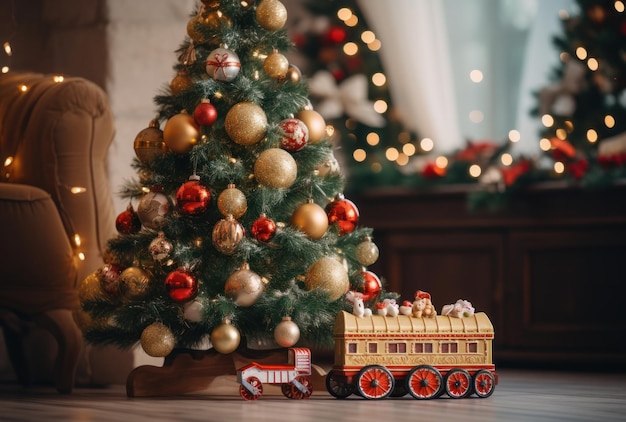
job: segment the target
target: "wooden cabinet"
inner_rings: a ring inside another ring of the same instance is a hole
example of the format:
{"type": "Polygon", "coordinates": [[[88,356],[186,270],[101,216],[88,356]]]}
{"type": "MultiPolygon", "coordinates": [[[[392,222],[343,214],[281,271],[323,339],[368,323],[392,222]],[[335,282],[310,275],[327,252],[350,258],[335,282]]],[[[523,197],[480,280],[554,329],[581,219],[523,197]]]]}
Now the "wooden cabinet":
{"type": "Polygon", "coordinates": [[[468,212],[466,192],[460,189],[420,192],[392,189],[351,196],[361,212],[360,225],[374,228],[374,239],[380,250],[380,260],[370,268],[384,280],[387,289],[399,292],[403,299],[411,299],[418,288],[430,292],[437,309],[460,298],[470,300],[477,309],[489,314],[496,329],[494,357],[501,364],[553,367],[557,366],[626,367],[626,353],[622,345],[626,336],[626,307],[622,303],[626,295],[626,186],[600,191],[587,191],[576,188],[544,185],[520,194],[502,210],[468,212]]]}

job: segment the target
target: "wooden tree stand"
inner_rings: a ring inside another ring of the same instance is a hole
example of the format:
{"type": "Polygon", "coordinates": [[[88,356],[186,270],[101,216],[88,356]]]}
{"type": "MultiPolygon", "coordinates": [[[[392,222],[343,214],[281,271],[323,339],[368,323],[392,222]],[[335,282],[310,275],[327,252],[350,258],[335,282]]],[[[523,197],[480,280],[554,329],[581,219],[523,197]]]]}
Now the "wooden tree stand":
{"type": "MultiPolygon", "coordinates": [[[[219,353],[213,349],[201,351],[182,349],[176,349],[166,357],[162,367],[147,365],[136,367],[129,375],[126,383],[127,397],[167,397],[185,395],[234,396],[239,397],[239,385],[236,378],[237,369],[253,361],[262,364],[284,364],[287,360],[287,349],[269,350],[258,350],[242,349],[226,355],[219,353]]],[[[315,393],[326,392],[325,382],[326,371],[316,365],[312,365],[311,379],[315,393]]],[[[264,385],[264,396],[283,395],[279,385],[264,385]]]]}

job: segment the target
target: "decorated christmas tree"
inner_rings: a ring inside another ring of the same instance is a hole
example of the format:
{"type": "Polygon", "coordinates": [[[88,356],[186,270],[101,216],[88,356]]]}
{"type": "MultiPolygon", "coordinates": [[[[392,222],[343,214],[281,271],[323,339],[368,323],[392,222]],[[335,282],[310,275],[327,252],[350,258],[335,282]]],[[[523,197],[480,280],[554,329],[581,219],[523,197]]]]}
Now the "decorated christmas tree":
{"type": "Polygon", "coordinates": [[[224,355],[242,348],[255,349],[289,347],[296,344],[321,348],[332,346],[332,327],[339,311],[352,308],[345,295],[350,290],[360,292],[367,304],[396,294],[385,292],[378,276],[366,268],[378,259],[378,249],[372,240],[372,230],[358,225],[358,207],[343,195],[345,180],[335,162],[324,119],[310,105],[305,77],[285,58],[292,45],[284,28],[288,12],[279,0],[204,0],[188,21],[186,36],[180,47],[172,81],[155,99],[159,113],[135,138],[137,180],[128,181],[120,193],[129,200],[128,208],[115,220],[119,235],[109,241],[104,266],[87,277],[80,286],[81,309],[76,316],[87,340],[95,344],[114,344],[124,348],[139,343],[150,356],[164,357],[177,348],[213,349],[224,355]]]}

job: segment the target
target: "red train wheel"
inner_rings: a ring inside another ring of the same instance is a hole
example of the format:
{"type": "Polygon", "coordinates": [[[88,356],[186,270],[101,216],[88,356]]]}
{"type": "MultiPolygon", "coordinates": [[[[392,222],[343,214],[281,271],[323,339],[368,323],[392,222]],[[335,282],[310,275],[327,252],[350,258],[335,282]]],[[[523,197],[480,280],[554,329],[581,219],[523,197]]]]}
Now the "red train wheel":
{"type": "Polygon", "coordinates": [[[352,394],[354,390],[354,386],[348,383],[333,370],[330,370],[326,378],[326,387],[328,392],[334,397],[340,399],[346,398],[352,394]]]}
{"type": "Polygon", "coordinates": [[[483,369],[476,372],[473,379],[474,392],[478,397],[483,398],[489,397],[493,392],[495,388],[495,377],[492,372],[483,369]]]}
{"type": "Polygon", "coordinates": [[[249,377],[246,381],[251,386],[256,389],[256,393],[249,391],[244,385],[240,385],[240,394],[243,399],[248,400],[256,400],[260,398],[263,392],[263,387],[261,382],[258,378],[254,377],[249,377]]]}
{"type": "Polygon", "coordinates": [[[443,390],[443,377],[437,369],[428,365],[422,365],[412,369],[406,380],[407,391],[416,399],[422,400],[435,398],[440,396],[443,390]]]}
{"type": "Polygon", "coordinates": [[[381,399],[390,395],[394,389],[395,383],[393,376],[385,367],[377,365],[371,365],[363,368],[357,376],[356,386],[360,395],[368,399],[381,399]]]}
{"type": "Polygon", "coordinates": [[[452,398],[462,398],[466,397],[472,393],[472,378],[468,371],[460,368],[456,368],[451,370],[446,374],[444,382],[446,393],[452,398]]]}
{"type": "Polygon", "coordinates": [[[292,392],[293,399],[304,399],[308,398],[312,395],[313,389],[313,385],[309,376],[297,376],[295,381],[299,382],[302,387],[306,390],[304,392],[295,384],[290,384],[292,392]]]}
{"type": "Polygon", "coordinates": [[[287,383],[281,385],[281,391],[285,397],[289,398],[290,399],[294,398],[291,384],[287,383]]]}

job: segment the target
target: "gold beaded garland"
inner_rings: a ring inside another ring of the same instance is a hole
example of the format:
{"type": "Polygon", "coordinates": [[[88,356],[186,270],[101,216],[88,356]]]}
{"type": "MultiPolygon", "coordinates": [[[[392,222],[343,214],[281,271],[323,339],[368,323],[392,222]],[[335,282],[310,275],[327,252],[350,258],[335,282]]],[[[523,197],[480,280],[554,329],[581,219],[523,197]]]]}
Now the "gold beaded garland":
{"type": "Polygon", "coordinates": [[[277,0],[263,0],[258,6],[256,12],[256,19],[260,26],[270,31],[277,31],[284,27],[287,20],[287,10],[281,2],[277,0]]]}
{"type": "Polygon", "coordinates": [[[333,257],[322,257],[311,265],[307,270],[305,276],[305,285],[308,290],[320,289],[328,294],[332,302],[342,297],[349,290],[349,278],[346,270],[340,261],[333,257]]]}
{"type": "Polygon", "coordinates": [[[272,188],[288,188],[293,184],[297,176],[297,164],[290,153],[280,148],[269,148],[261,153],[254,164],[254,176],[261,185],[272,188]]]}
{"type": "Polygon", "coordinates": [[[224,216],[232,215],[235,219],[240,217],[247,211],[247,201],[244,193],[240,190],[236,188],[234,184],[229,184],[227,189],[221,192],[218,198],[217,203],[218,208],[224,216]]]}
{"type": "Polygon", "coordinates": [[[155,357],[164,357],[170,354],[174,348],[175,344],[175,339],[173,334],[169,328],[163,324],[158,322],[155,322],[145,328],[142,333],[140,339],[140,343],[144,351],[149,355],[155,357]]]}
{"type": "Polygon", "coordinates": [[[258,105],[251,102],[245,101],[236,104],[228,111],[225,120],[225,129],[228,135],[235,143],[246,146],[252,145],[258,142],[265,136],[268,124],[266,115],[263,109],[258,105]]]}

